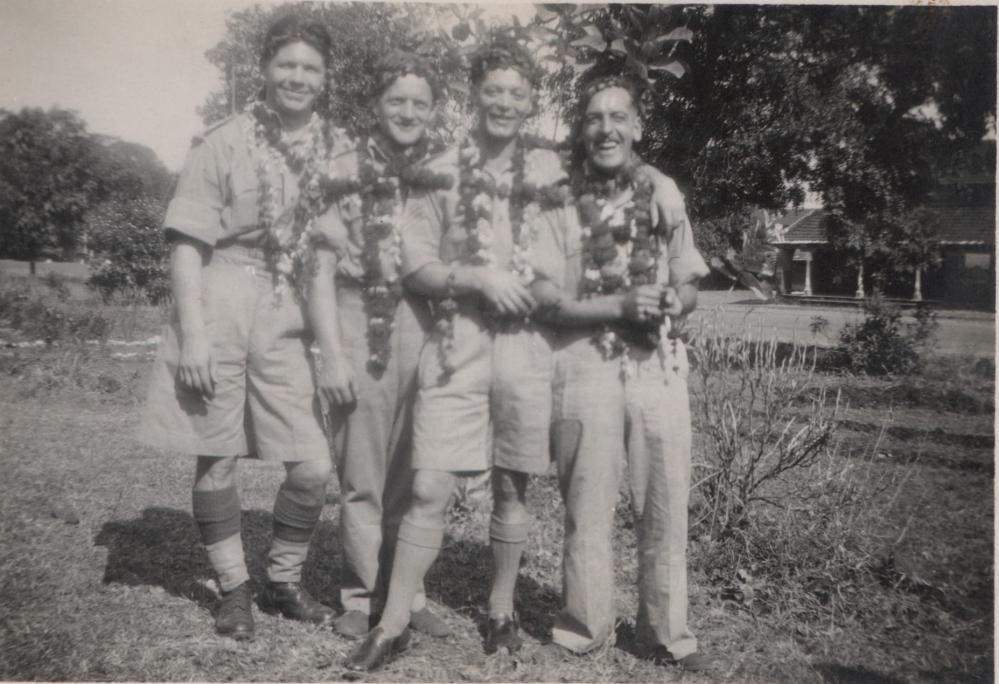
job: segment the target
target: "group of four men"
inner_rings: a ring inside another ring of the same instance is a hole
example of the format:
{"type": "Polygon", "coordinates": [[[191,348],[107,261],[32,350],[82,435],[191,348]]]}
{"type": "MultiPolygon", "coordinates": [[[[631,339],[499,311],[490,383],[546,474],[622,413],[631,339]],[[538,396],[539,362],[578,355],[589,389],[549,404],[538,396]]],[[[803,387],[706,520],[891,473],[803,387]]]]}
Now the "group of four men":
{"type": "Polygon", "coordinates": [[[399,52],[382,61],[371,103],[377,124],[369,136],[353,142],[314,113],[328,66],[331,39],[322,27],[288,16],[270,27],[260,60],[266,84],[260,101],[196,139],[164,222],[173,241],[172,274],[177,307],[155,366],[141,435],[155,445],[198,455],[192,510],[223,593],[215,629],[234,638],[253,638],[252,595],[243,552],[234,463],[243,454],[283,462],[288,474],[277,495],[262,608],[364,639],[345,661],[348,670],[375,670],[407,648],[411,628],[444,637],[449,626],[427,609],[422,580],[441,550],[446,508],[457,476],[492,469],[493,510],[489,531],[495,565],[484,646],[487,652],[521,647],[513,590],[531,522],[525,499],[529,474],[543,474],[554,457],[566,510],[562,609],[554,623],[553,644],[579,654],[614,638],[612,529],[621,471],[626,453],[639,543],[638,637],[660,658],[695,670],[707,666],[687,625],[686,546],[691,437],[684,346],[671,328],[696,305],[696,283],[708,270],[694,245],[681,194],[672,181],[640,160],[632,149],[643,133],[635,82],[616,74],[590,79],[577,106],[571,165],[520,129],[536,109],[540,74],[529,53],[512,40],[492,39],[473,56],[470,76],[475,122],[467,138],[449,149],[431,142],[426,132],[442,96],[438,76],[421,58],[399,52]],[[340,530],[343,560],[339,616],[301,588],[301,571],[332,470],[320,403],[327,403],[341,495],[340,530]],[[320,352],[316,369],[308,352],[313,339],[320,352]]]}

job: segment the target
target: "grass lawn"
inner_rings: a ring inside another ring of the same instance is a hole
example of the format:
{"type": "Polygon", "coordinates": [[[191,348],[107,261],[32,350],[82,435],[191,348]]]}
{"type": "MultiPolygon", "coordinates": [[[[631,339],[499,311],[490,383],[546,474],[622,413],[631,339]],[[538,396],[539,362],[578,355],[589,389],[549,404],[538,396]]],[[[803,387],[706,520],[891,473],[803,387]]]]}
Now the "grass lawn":
{"type": "MultiPolygon", "coordinates": [[[[244,645],[213,635],[211,613],[217,593],[189,512],[193,463],[189,457],[154,452],[134,440],[150,360],[143,355],[123,357],[100,345],[63,345],[51,348],[0,348],[0,458],[5,466],[0,491],[0,680],[328,681],[342,679],[341,660],[354,645],[332,633],[257,613],[257,641],[244,645]]],[[[731,585],[749,581],[707,571],[708,542],[695,536],[690,546],[690,622],[705,651],[724,656],[730,665],[716,678],[735,682],[987,682],[993,677],[993,367],[979,368],[972,359],[937,363],[934,373],[914,378],[874,379],[829,375],[822,380],[850,401],[837,434],[843,463],[869,453],[869,477],[906,472],[888,527],[893,541],[878,571],[858,585],[832,588],[864,604],[839,614],[828,597],[790,586],[762,586],[768,578],[757,576],[757,590],[780,601],[754,600],[748,591],[733,594],[731,585]]],[[[585,656],[553,661],[542,648],[559,605],[562,507],[554,478],[534,478],[529,497],[534,522],[516,596],[528,642],[519,654],[483,655],[479,630],[487,597],[492,556],[487,545],[488,509],[453,509],[443,552],[426,581],[434,609],[452,626],[454,635],[443,641],[418,636],[411,652],[371,678],[382,681],[711,681],[636,658],[630,643],[635,604],[635,529],[622,504],[616,524],[619,643],[585,656]]],[[[274,494],[283,470],[245,461],[240,475],[245,545],[254,579],[262,580],[274,494]]],[[[304,578],[316,597],[333,604],[341,562],[337,549],[338,507],[333,483],[304,578]]],[[[160,313],[151,309],[141,313],[136,335],[145,335],[160,313]]]]}

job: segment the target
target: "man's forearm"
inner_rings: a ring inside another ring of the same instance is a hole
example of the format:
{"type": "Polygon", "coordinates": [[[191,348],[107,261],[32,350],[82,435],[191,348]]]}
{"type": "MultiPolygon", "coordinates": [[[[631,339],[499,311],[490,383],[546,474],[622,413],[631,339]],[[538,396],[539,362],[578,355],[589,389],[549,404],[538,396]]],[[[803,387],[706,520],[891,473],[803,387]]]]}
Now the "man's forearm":
{"type": "Polygon", "coordinates": [[[191,241],[182,239],[175,242],[171,254],[171,285],[178,317],[182,337],[203,334],[205,325],[202,309],[201,274],[204,258],[204,250],[208,248],[191,241]]]}
{"type": "Polygon", "coordinates": [[[434,299],[479,293],[481,288],[480,269],[484,267],[460,265],[448,265],[438,262],[425,265],[415,272],[406,277],[404,283],[406,287],[415,293],[434,299]]]}
{"type": "Polygon", "coordinates": [[[316,266],[309,284],[306,308],[310,326],[323,359],[330,363],[334,359],[341,358],[344,352],[344,348],[341,336],[334,275],[337,261],[336,255],[332,250],[322,247],[317,247],[316,266]]]}
{"type": "Polygon", "coordinates": [[[623,302],[623,295],[607,295],[578,300],[568,296],[548,280],[537,280],[530,289],[538,301],[542,318],[548,323],[570,327],[577,327],[614,322],[622,318],[623,302]]]}

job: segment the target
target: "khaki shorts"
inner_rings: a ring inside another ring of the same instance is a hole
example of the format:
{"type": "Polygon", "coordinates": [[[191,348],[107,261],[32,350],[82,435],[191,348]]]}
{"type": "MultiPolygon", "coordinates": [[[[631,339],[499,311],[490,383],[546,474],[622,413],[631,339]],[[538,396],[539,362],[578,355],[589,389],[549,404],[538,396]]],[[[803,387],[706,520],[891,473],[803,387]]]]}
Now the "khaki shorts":
{"type": "Polygon", "coordinates": [[[138,435],[141,441],[158,448],[199,455],[223,457],[249,455],[272,461],[304,461],[329,457],[328,444],[323,431],[310,354],[311,335],[307,334],[302,306],[289,291],[278,300],[274,296],[273,280],[257,250],[230,247],[213,252],[210,263],[202,270],[202,294],[204,321],[217,367],[214,397],[205,397],[181,385],[176,376],[180,351],[177,312],[164,332],[150,380],[149,396],[138,435]]]}
{"type": "Polygon", "coordinates": [[[453,370],[447,377],[441,374],[440,354],[441,336],[435,331],[424,347],[419,361],[417,398],[414,410],[414,439],[413,466],[417,469],[463,472],[479,471],[495,466],[519,472],[539,474],[546,472],[549,464],[549,429],[551,410],[552,347],[545,334],[534,326],[521,326],[494,332],[483,325],[477,312],[470,307],[464,307],[454,318],[454,346],[449,357],[453,370]]]}

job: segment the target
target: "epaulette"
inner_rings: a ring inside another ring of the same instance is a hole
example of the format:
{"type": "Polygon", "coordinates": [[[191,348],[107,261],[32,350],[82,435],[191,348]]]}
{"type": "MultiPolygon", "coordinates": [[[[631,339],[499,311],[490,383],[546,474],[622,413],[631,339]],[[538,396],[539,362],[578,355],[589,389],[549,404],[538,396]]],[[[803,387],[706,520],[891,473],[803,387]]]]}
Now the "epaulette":
{"type": "Polygon", "coordinates": [[[191,143],[192,147],[204,141],[209,135],[231,123],[241,115],[239,114],[234,114],[224,118],[219,121],[212,124],[198,133],[192,136],[191,143]]]}

